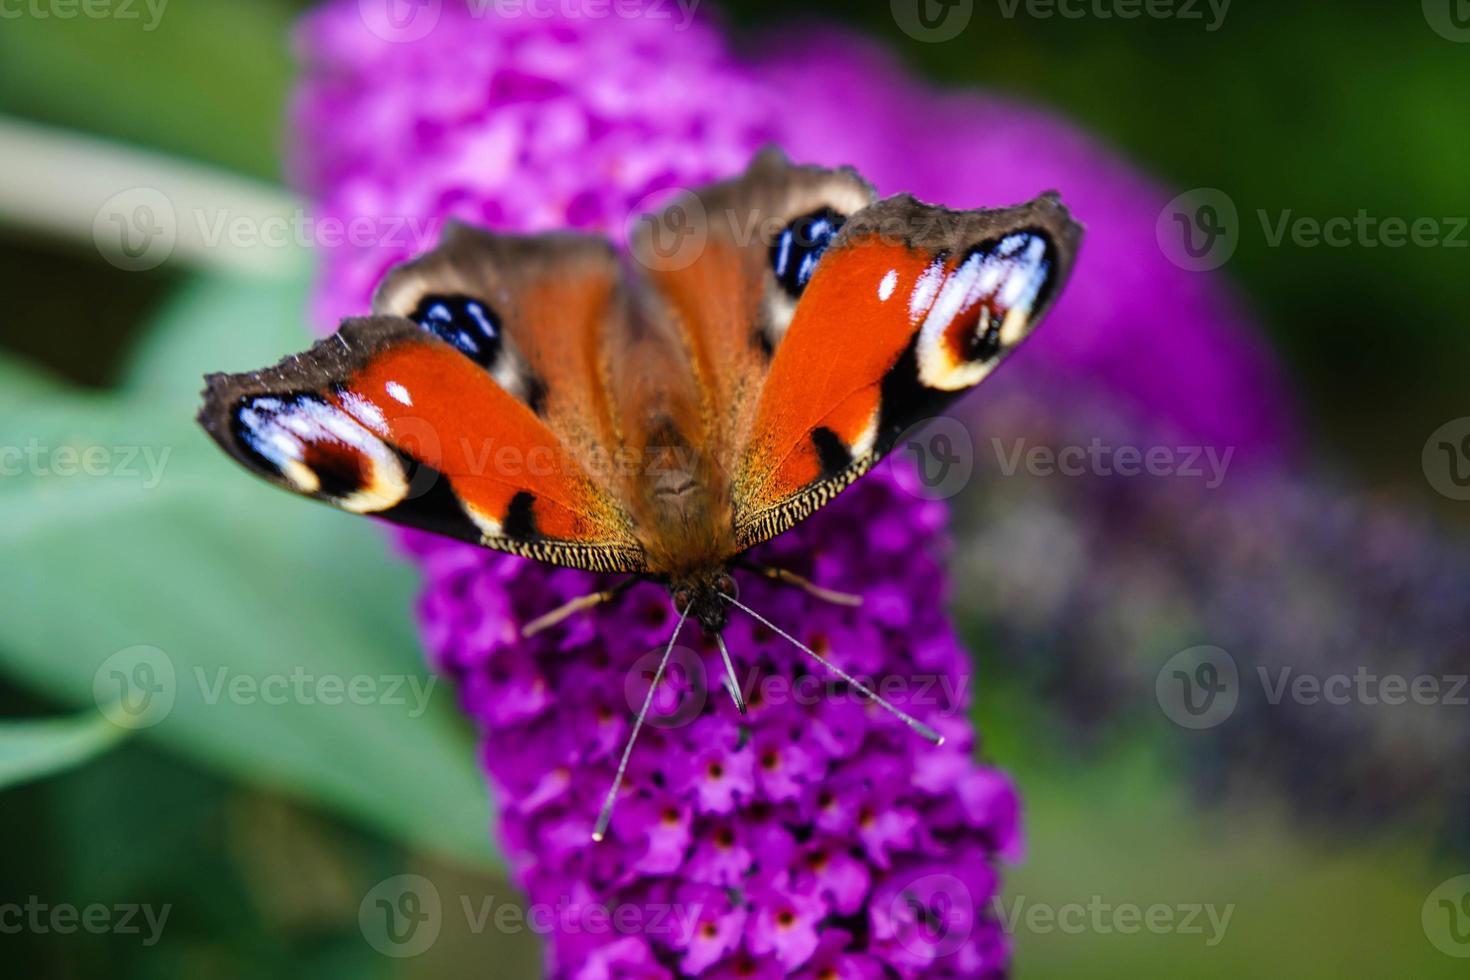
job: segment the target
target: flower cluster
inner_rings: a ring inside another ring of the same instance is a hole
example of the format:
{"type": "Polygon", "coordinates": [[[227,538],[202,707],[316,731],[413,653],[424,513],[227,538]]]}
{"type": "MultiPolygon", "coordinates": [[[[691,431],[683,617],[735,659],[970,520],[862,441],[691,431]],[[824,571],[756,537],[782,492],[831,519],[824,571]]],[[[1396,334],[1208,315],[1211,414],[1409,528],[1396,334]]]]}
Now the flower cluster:
{"type": "Polygon", "coordinates": [[[596,908],[638,907],[639,934],[566,929],[551,938],[558,975],[621,976],[636,964],[639,976],[882,976],[884,963],[907,976],[987,976],[1004,968],[1007,944],[987,909],[998,885],[991,858],[1019,854],[1018,801],[1004,776],[970,762],[973,745],[967,717],[969,664],[942,611],[944,509],[910,497],[884,472],[863,481],[808,524],[764,548],[759,558],[867,597],[861,611],[822,603],[799,590],[740,575],[741,601],[947,736],[937,749],[749,617],[736,613],[725,635],[749,706],[743,719],[720,684],[724,669],[714,648],[689,624],[664,678],[605,841],[593,845],[589,836],[619,754],[677,618],[664,591],[649,584],[528,642],[518,639],[516,626],[598,583],[577,572],[543,571],[513,558],[413,538],[426,578],[421,611],[427,642],[441,668],[458,679],[466,708],[485,730],[484,760],[501,806],[501,835],[520,881],[535,901],[573,900],[596,908]],[[655,907],[670,910],[664,928],[650,927],[655,907]]]}

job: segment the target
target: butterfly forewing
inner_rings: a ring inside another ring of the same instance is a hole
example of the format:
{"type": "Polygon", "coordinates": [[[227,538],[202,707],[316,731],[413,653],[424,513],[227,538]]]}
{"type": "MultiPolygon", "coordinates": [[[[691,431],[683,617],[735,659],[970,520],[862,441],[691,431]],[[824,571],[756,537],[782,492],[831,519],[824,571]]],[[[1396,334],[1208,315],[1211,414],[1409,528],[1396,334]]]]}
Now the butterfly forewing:
{"type": "Polygon", "coordinates": [[[1070,271],[1081,231],[1052,194],[1015,209],[960,212],[924,205],[907,196],[884,200],[850,219],[815,268],[765,382],[734,489],[736,546],[746,548],[785,530],[827,502],[885,455],[906,428],[937,412],[985,378],[1031,332],[1070,271]]]}

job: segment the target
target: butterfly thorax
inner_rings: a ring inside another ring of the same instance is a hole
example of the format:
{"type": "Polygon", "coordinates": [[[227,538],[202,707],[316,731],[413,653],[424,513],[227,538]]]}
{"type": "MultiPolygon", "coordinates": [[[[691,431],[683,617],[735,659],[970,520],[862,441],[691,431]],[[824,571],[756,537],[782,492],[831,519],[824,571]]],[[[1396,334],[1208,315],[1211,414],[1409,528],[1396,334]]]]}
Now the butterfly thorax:
{"type": "Polygon", "coordinates": [[[697,449],[699,441],[683,433],[692,424],[679,425],[667,417],[649,426],[651,436],[642,453],[649,463],[638,472],[632,492],[635,505],[636,534],[646,556],[646,574],[670,584],[671,588],[683,587],[700,594],[716,583],[737,551],[734,542],[729,483],[711,452],[697,449]]]}

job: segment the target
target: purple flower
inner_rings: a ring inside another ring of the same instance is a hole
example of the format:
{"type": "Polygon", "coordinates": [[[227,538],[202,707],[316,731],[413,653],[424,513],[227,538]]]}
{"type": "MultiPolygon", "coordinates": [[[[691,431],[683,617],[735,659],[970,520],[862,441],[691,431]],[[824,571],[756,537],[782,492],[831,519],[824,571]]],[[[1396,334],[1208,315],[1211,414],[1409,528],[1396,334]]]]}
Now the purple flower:
{"type": "MultiPolygon", "coordinates": [[[[834,679],[769,630],[738,614],[726,635],[751,711],[742,721],[719,686],[718,653],[688,630],[636,751],[606,841],[589,837],[635,711],[674,624],[666,594],[651,584],[525,641],[521,624],[609,581],[411,533],[402,540],[425,574],[420,613],[426,644],[483,733],[483,762],[500,806],[499,836],[515,877],[532,902],[561,910],[549,937],[548,972],[557,977],[1000,976],[1009,950],[989,907],[998,886],[996,858],[1020,853],[1019,803],[1005,776],[975,764],[968,712],[969,661],[944,614],[945,507],[909,496],[885,467],[796,530],[762,547],[760,558],[868,599],[856,612],[759,580],[742,580],[742,600],[845,669],[882,682],[893,701],[948,736],[938,750],[834,679]],[[598,908],[615,913],[597,930],[598,908]]],[[[707,21],[682,30],[658,17],[494,17],[494,6],[446,3],[433,29],[413,40],[375,35],[356,0],[339,0],[306,19],[299,39],[308,75],[295,104],[294,171],[323,218],[382,232],[328,251],[316,303],[324,323],[362,312],[386,268],[429,247],[447,217],[514,232],[576,226],[618,236],[649,194],[730,175],[767,141],[785,144],[797,158],[856,164],[888,192],[907,189],[954,206],[1010,203],[1056,184],[1095,230],[1068,299],[1025,357],[1055,385],[1089,379],[1186,431],[1275,454],[1285,443],[1272,368],[1214,285],[1168,266],[1138,227],[1152,228],[1159,194],[1073,130],[1035,113],[976,97],[943,97],[907,81],[877,52],[834,36],[755,66],[734,62],[707,21]]]]}

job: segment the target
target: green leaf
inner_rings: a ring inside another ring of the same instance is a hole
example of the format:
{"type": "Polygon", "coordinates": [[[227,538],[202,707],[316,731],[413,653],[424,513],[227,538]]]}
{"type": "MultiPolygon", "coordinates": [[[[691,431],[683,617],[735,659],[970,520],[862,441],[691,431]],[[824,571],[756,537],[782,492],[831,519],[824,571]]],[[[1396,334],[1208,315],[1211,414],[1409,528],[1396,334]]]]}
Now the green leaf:
{"type": "Polygon", "coordinates": [[[42,3],[40,16],[28,16],[34,4],[28,1],[0,20],[0,111],[150,147],[267,178],[279,174],[281,120],[292,73],[289,39],[294,9],[282,0],[188,0],[139,0],[102,5],[104,16],[90,15],[74,5],[70,16],[42,3]]]}
{"type": "Polygon", "coordinates": [[[116,719],[167,748],[239,778],[318,802],[410,844],[473,863],[492,863],[487,796],[475,763],[476,747],[447,684],[427,670],[411,618],[416,576],[392,555],[382,530],[365,520],[291,497],[240,472],[192,422],[200,375],[208,367],[258,366],[304,346],[299,296],[269,296],[260,284],[211,283],[193,287],[163,319],[165,331],[133,370],[121,396],[58,391],[19,398],[0,392],[0,446],[26,447],[19,474],[0,478],[0,551],[7,555],[0,576],[7,614],[0,618],[0,670],[68,704],[122,705],[116,719]]]}
{"type": "Polygon", "coordinates": [[[106,751],[127,733],[127,729],[117,726],[104,713],[90,709],[69,718],[0,722],[0,790],[77,767],[106,751]]]}

